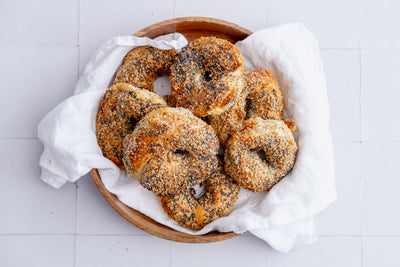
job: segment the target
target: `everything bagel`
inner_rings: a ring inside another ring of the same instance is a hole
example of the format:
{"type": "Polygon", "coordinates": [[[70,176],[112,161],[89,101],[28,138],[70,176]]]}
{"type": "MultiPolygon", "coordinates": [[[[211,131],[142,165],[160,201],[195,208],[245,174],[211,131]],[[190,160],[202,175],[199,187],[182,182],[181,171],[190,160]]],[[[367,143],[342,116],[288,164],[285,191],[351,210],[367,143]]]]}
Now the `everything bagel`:
{"type": "Polygon", "coordinates": [[[271,190],[270,189],[283,177],[291,170],[294,164],[297,150],[297,145],[294,139],[293,134],[283,120],[264,120],[258,117],[243,121],[243,126],[241,130],[233,134],[227,145],[225,152],[225,171],[242,187],[255,192],[271,190]]]}
{"type": "Polygon", "coordinates": [[[186,189],[205,180],[215,169],[217,165],[217,155],[219,144],[217,137],[213,129],[203,121],[192,114],[189,110],[182,108],[177,108],[165,107],[153,111],[146,115],[137,125],[134,131],[126,137],[123,144],[124,150],[124,155],[123,160],[127,173],[130,177],[138,179],[143,186],[158,195],[168,193],[173,194],[186,189]]]}
{"type": "Polygon", "coordinates": [[[104,156],[116,164],[119,168],[124,169],[122,161],[123,151],[122,145],[124,137],[132,132],[137,122],[149,112],[153,110],[167,105],[162,96],[124,83],[119,83],[106,90],[101,100],[97,114],[96,127],[97,142],[101,149],[104,156]]]}
{"type": "Polygon", "coordinates": [[[241,92],[243,87],[243,59],[237,47],[226,40],[213,37],[203,37],[193,41],[186,47],[182,49],[173,65],[170,78],[171,80],[171,90],[172,94],[170,98],[171,105],[178,107],[185,107],[192,111],[194,115],[201,117],[220,114],[232,106],[241,92]]]}
{"type": "Polygon", "coordinates": [[[283,118],[283,98],[281,90],[273,75],[270,71],[263,69],[252,71],[246,70],[244,73],[244,87],[236,102],[232,107],[221,114],[208,117],[210,123],[215,130],[222,145],[225,147],[227,142],[232,134],[240,130],[243,121],[249,118],[258,116],[264,119],[272,119],[279,120],[283,118]]]}
{"type": "Polygon", "coordinates": [[[137,87],[153,91],[153,82],[161,75],[169,75],[171,67],[178,53],[175,49],[168,50],[164,50],[153,47],[141,46],[130,51],[125,57],[122,65],[117,72],[114,80],[114,84],[119,83],[128,83],[137,87]]]}

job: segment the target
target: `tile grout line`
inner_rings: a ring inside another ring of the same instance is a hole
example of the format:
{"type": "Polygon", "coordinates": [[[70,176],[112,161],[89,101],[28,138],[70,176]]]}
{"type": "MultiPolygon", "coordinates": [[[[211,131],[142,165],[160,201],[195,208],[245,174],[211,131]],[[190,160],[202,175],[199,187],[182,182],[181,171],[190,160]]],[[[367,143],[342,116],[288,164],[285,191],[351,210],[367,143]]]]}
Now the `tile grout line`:
{"type": "Polygon", "coordinates": [[[365,141],[363,137],[364,133],[363,132],[362,113],[362,73],[362,48],[360,47],[358,48],[359,58],[359,92],[358,90],[359,96],[359,114],[360,118],[359,123],[359,134],[361,142],[364,141],[365,141]]]}
{"type": "MultiPolygon", "coordinates": [[[[361,42],[361,29],[359,29],[358,37],[359,41],[358,54],[359,52],[359,97],[359,125],[360,147],[359,151],[360,155],[359,171],[361,178],[362,186],[361,193],[362,191],[361,220],[361,265],[364,267],[365,265],[364,249],[365,223],[365,177],[363,173],[363,150],[364,144],[363,146],[364,140],[363,125],[362,106],[363,108],[362,101],[363,97],[362,96],[362,85],[363,87],[362,76],[363,71],[362,64],[362,50],[360,42],[361,42]]],[[[361,4],[360,9],[362,13],[361,19],[363,15],[362,3],[361,4]]]]}
{"type": "Polygon", "coordinates": [[[359,96],[358,95],[359,105],[358,109],[359,111],[359,138],[360,142],[359,149],[359,155],[360,159],[359,164],[359,171],[361,182],[361,195],[362,200],[361,211],[361,242],[360,246],[361,258],[361,266],[365,267],[364,256],[364,237],[365,233],[364,231],[365,197],[365,178],[363,174],[363,144],[365,140],[363,139],[362,106],[362,70],[363,72],[362,65],[362,57],[361,38],[362,30],[361,26],[363,17],[363,5],[361,1],[359,4],[359,12],[361,12],[360,16],[361,20],[358,26],[358,55],[359,63],[358,61],[359,67],[359,86],[358,90],[359,96]]]}
{"type": "MultiPolygon", "coordinates": [[[[79,186],[77,180],[75,183],[75,220],[74,241],[74,247],[73,262],[73,266],[75,267],[77,263],[77,239],[78,219],[78,190],[79,186]]],[[[81,23],[80,18],[81,14],[80,9],[80,0],[77,0],[77,46],[78,50],[77,57],[77,80],[79,79],[80,73],[80,61],[81,57],[80,40],[80,29],[81,23]]]]}
{"type": "Polygon", "coordinates": [[[0,140],[5,141],[22,141],[24,140],[29,141],[33,141],[38,140],[40,139],[36,137],[28,138],[17,138],[3,137],[1,138],[0,139],[0,140]]]}
{"type": "Polygon", "coordinates": [[[75,236],[80,237],[78,236],[87,237],[110,237],[114,236],[123,237],[127,236],[129,237],[144,236],[148,236],[150,235],[146,233],[140,234],[79,234],[74,232],[68,233],[31,233],[27,232],[29,233],[0,233],[0,237],[3,236],[75,236]]]}
{"type": "Polygon", "coordinates": [[[172,250],[173,245],[172,241],[168,241],[170,242],[169,251],[170,249],[170,267],[173,267],[173,262],[172,258],[174,257],[172,257],[173,251],[172,253],[173,248],[172,250]]]}
{"type": "Polygon", "coordinates": [[[79,188],[78,181],[76,181],[75,183],[74,181],[75,187],[75,214],[74,239],[74,267],[76,266],[76,261],[77,243],[77,239],[78,233],[77,235],[78,223],[78,188],[79,188]]]}
{"type": "Polygon", "coordinates": [[[81,71],[80,67],[81,53],[81,48],[78,43],[77,50],[78,48],[77,59],[77,80],[79,80],[81,71]]]}
{"type": "Polygon", "coordinates": [[[77,28],[77,47],[80,47],[80,29],[81,23],[80,18],[81,14],[80,5],[80,0],[77,0],[77,21],[78,19],[77,28]]]}
{"type": "Polygon", "coordinates": [[[342,51],[343,50],[348,51],[346,50],[351,50],[358,51],[359,49],[359,47],[319,47],[319,50],[334,50],[332,51],[338,50],[342,51]]]}
{"type": "Polygon", "coordinates": [[[333,138],[332,143],[336,144],[334,143],[343,144],[359,144],[363,142],[359,140],[334,140],[333,138]]]}
{"type": "Polygon", "coordinates": [[[364,236],[362,236],[361,239],[361,264],[363,267],[365,266],[364,247],[364,236]]]}
{"type": "Polygon", "coordinates": [[[78,57],[77,66],[77,79],[79,79],[80,73],[80,67],[81,53],[80,36],[80,23],[81,25],[80,18],[81,14],[80,9],[80,0],[77,0],[78,6],[77,10],[78,14],[78,18],[77,16],[78,21],[77,38],[78,57]]]}
{"type": "MultiPolygon", "coordinates": [[[[3,236],[70,236],[93,237],[135,237],[140,236],[145,237],[152,236],[148,233],[138,234],[88,234],[66,233],[0,233],[0,237],[3,236]]],[[[351,237],[355,237],[376,238],[400,238],[400,234],[371,234],[367,235],[363,234],[319,234],[318,237],[329,238],[336,237],[340,238],[351,237]]],[[[240,238],[245,238],[250,239],[254,236],[244,236],[240,238]]],[[[173,242],[171,240],[171,247],[173,242]]]]}
{"type": "Polygon", "coordinates": [[[265,27],[269,27],[270,25],[270,20],[271,14],[270,10],[271,4],[271,0],[268,0],[266,5],[267,11],[266,9],[267,17],[266,15],[265,25],[266,23],[265,27]]]}

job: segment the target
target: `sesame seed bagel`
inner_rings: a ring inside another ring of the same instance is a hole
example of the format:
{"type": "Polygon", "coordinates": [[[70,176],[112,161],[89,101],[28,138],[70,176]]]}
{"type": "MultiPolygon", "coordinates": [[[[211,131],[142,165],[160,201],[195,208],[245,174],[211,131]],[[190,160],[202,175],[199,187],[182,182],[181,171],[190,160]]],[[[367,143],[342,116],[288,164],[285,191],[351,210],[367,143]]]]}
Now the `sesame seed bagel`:
{"type": "Polygon", "coordinates": [[[233,208],[237,200],[240,188],[237,183],[223,172],[223,166],[219,165],[217,169],[208,179],[204,181],[205,187],[205,192],[201,197],[197,198],[194,196],[190,189],[178,194],[168,194],[160,196],[161,204],[166,213],[177,222],[185,227],[196,230],[201,229],[209,223],[221,217],[229,215],[233,208]]]}
{"type": "Polygon", "coordinates": [[[249,93],[247,98],[248,104],[246,117],[249,118],[258,116],[264,119],[268,119],[281,120],[283,117],[283,107],[284,107],[282,91],[275,78],[272,72],[265,69],[259,69],[261,70],[250,71],[246,71],[245,76],[245,83],[247,88],[248,86],[249,93]]]}
{"type": "Polygon", "coordinates": [[[281,89],[278,84],[273,75],[270,71],[263,69],[252,71],[246,70],[244,73],[244,87],[235,104],[229,109],[219,115],[209,116],[209,121],[213,128],[215,129],[222,146],[225,147],[227,142],[232,134],[240,130],[243,120],[258,116],[264,119],[274,119],[279,120],[283,118],[283,98],[281,89]]]}
{"type": "Polygon", "coordinates": [[[171,90],[172,94],[170,99],[173,106],[189,108],[197,117],[204,117],[208,115],[216,115],[220,114],[232,106],[241,92],[243,87],[243,59],[237,47],[226,40],[214,37],[202,37],[192,42],[180,52],[171,70],[171,90]]]}
{"type": "Polygon", "coordinates": [[[232,134],[240,130],[243,121],[246,117],[246,102],[248,94],[246,86],[240,95],[239,95],[236,103],[229,109],[218,115],[213,115],[207,117],[209,123],[214,129],[222,146],[222,147],[226,147],[226,144],[232,134]]]}
{"type": "Polygon", "coordinates": [[[225,152],[225,171],[242,187],[255,192],[271,190],[270,189],[283,177],[291,170],[294,164],[297,150],[297,145],[291,131],[283,120],[265,120],[259,117],[255,117],[243,122],[243,126],[241,130],[233,134],[227,145],[225,152]]]}
{"type": "Polygon", "coordinates": [[[178,53],[175,49],[168,50],[164,50],[153,47],[141,46],[130,51],[125,57],[122,65],[119,69],[114,80],[114,84],[123,82],[124,83],[128,83],[140,88],[146,89],[150,91],[154,91],[153,82],[161,75],[170,75],[170,69],[178,53]]]}
{"type": "Polygon", "coordinates": [[[106,90],[100,102],[96,122],[96,128],[97,142],[101,149],[104,156],[116,164],[119,168],[124,169],[122,161],[123,152],[122,148],[123,138],[132,132],[137,122],[149,112],[167,105],[162,96],[124,83],[119,83],[106,90]]]}
{"type": "Polygon", "coordinates": [[[215,169],[217,165],[217,154],[219,146],[218,139],[212,127],[193,115],[189,110],[182,108],[175,108],[165,107],[153,111],[146,115],[137,125],[134,131],[126,137],[123,143],[124,151],[123,161],[128,175],[133,178],[138,179],[143,186],[158,195],[167,193],[174,194],[186,189],[205,180],[215,169]]]}

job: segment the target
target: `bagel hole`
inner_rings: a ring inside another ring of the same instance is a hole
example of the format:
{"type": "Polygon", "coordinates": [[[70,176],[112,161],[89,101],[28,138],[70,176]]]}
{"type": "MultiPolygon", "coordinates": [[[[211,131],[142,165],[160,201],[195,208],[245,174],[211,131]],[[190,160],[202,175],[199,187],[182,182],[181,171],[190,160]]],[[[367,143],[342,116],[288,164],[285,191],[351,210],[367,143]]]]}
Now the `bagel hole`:
{"type": "Polygon", "coordinates": [[[266,154],[264,150],[250,150],[253,152],[257,154],[258,158],[262,160],[263,161],[267,161],[267,159],[266,154]]]}
{"type": "Polygon", "coordinates": [[[205,81],[210,81],[212,78],[211,72],[209,71],[205,71],[204,77],[205,79],[205,81]]]}
{"type": "Polygon", "coordinates": [[[132,131],[133,130],[138,122],[138,120],[134,119],[136,118],[131,117],[129,122],[131,126],[132,131]]]}
{"type": "Polygon", "coordinates": [[[175,149],[177,150],[173,151],[174,154],[181,156],[188,155],[189,153],[188,151],[179,149],[175,149]]]}
{"type": "Polygon", "coordinates": [[[167,95],[171,95],[171,82],[169,78],[169,76],[163,75],[161,75],[155,80],[153,84],[155,94],[156,93],[164,96],[167,95]]]}
{"type": "Polygon", "coordinates": [[[245,116],[244,120],[250,119],[249,118],[249,114],[250,106],[251,102],[250,104],[251,101],[250,98],[246,98],[245,103],[245,105],[244,110],[246,115],[245,116]]]}
{"type": "Polygon", "coordinates": [[[193,196],[197,199],[201,198],[204,195],[205,191],[205,185],[202,181],[200,184],[197,184],[190,188],[190,190],[193,196]]]}

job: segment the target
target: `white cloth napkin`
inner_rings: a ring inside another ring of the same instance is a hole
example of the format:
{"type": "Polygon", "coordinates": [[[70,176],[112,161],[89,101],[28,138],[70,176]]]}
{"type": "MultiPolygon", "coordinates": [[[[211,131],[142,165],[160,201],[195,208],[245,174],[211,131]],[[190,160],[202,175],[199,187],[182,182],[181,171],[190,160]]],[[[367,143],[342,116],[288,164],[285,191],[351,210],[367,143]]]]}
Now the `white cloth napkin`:
{"type": "Polygon", "coordinates": [[[328,126],[329,122],[329,112],[325,78],[316,40],[305,27],[299,24],[289,24],[258,31],[237,44],[245,60],[245,68],[250,69],[266,68],[273,72],[282,88],[285,104],[285,116],[296,121],[299,129],[295,136],[299,147],[295,166],[292,171],[269,192],[254,193],[241,188],[238,200],[231,214],[209,224],[201,230],[195,231],[184,228],[168,217],[161,207],[158,198],[152,193],[141,186],[139,182],[128,177],[110,161],[103,157],[96,141],[95,122],[99,101],[104,92],[109,86],[115,72],[125,54],[134,47],[142,45],[149,45],[164,49],[174,48],[179,49],[188,43],[180,33],[160,37],[154,40],[129,36],[114,38],[107,42],[98,50],[90,61],[77,84],[75,95],[61,103],[43,119],[38,128],[39,139],[44,143],[44,151],[40,160],[42,171],[41,179],[54,187],[58,188],[67,181],[74,182],[93,168],[97,168],[107,189],[118,197],[122,202],[159,222],[179,231],[194,234],[202,234],[215,230],[222,232],[233,231],[237,233],[248,231],[269,243],[274,249],[286,253],[296,246],[314,241],[316,236],[312,217],[336,199],[332,142],[328,126]]]}

